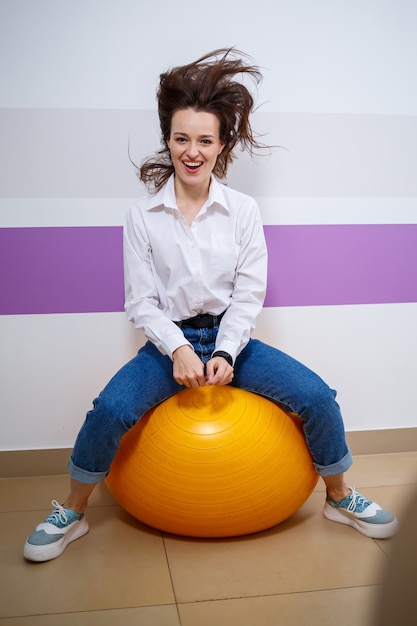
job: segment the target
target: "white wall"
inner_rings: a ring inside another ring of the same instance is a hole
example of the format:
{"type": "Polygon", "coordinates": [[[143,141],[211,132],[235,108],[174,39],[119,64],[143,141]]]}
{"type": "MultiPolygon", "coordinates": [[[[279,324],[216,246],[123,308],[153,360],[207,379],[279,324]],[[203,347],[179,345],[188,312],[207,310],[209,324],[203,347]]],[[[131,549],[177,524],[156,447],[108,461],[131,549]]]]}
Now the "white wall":
{"type": "MultiPolygon", "coordinates": [[[[188,61],[214,48],[234,45],[250,54],[264,69],[264,81],[259,90],[259,125],[271,132],[269,140],[290,148],[276,153],[264,164],[242,157],[234,166],[228,182],[258,198],[266,224],[417,223],[416,147],[417,75],[415,69],[417,4],[412,0],[353,0],[347,4],[328,0],[259,0],[254,4],[233,0],[199,4],[186,0],[145,3],[138,0],[0,0],[0,116],[3,140],[0,149],[0,227],[94,225],[120,225],[130,200],[143,192],[126,157],[128,134],[133,156],[137,161],[158,147],[154,94],[160,71],[188,61]],[[337,141],[361,127],[361,151],[353,140],[347,147],[337,141]],[[404,124],[404,144],[396,143],[398,123],[404,124]],[[70,131],[62,134],[63,119],[70,131]]],[[[143,339],[126,321],[123,313],[0,316],[1,450],[70,447],[92,400],[115,370],[134,354],[143,339]]],[[[416,361],[416,302],[374,305],[268,308],[260,316],[256,335],[284,349],[317,370],[339,393],[347,431],[417,426],[417,409],[414,401],[416,361]]]]}

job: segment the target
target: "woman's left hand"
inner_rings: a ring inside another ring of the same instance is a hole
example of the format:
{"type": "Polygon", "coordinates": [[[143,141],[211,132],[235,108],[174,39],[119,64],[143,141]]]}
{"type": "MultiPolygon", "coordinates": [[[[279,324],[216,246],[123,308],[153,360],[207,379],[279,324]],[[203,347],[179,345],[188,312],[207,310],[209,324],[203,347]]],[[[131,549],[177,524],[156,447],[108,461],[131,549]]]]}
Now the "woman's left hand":
{"type": "Polygon", "coordinates": [[[206,363],[206,385],[224,385],[228,384],[232,381],[233,377],[234,370],[232,366],[226,361],[226,359],[220,356],[216,356],[206,363]]]}

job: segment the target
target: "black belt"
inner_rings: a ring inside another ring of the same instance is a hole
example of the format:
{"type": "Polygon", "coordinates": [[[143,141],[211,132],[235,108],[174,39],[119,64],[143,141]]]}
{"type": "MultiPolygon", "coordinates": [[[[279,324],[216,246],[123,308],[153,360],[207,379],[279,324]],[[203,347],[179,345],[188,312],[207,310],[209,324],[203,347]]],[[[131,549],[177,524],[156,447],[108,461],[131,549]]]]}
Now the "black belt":
{"type": "Polygon", "coordinates": [[[206,328],[211,328],[219,324],[225,312],[218,315],[204,314],[200,314],[188,319],[183,320],[174,322],[181,328],[184,327],[188,327],[197,329],[206,328]]]}

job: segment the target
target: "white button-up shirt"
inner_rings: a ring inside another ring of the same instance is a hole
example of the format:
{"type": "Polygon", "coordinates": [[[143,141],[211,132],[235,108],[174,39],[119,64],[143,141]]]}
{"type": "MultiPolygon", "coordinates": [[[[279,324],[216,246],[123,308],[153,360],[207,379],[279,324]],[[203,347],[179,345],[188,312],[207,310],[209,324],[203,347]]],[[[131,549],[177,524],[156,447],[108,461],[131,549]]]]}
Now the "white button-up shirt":
{"type": "Polygon", "coordinates": [[[228,352],[234,360],[248,342],[257,316],[262,308],[266,289],[267,253],[263,229],[258,206],[252,198],[225,186],[212,177],[208,199],[189,227],[177,207],[174,188],[174,175],[158,192],[142,197],[129,208],[124,233],[125,291],[126,298],[125,307],[128,318],[164,353],[171,357],[175,349],[188,343],[181,329],[173,322],[189,318],[201,313],[219,314],[226,310],[221,322],[216,343],[216,349],[228,352]]]}

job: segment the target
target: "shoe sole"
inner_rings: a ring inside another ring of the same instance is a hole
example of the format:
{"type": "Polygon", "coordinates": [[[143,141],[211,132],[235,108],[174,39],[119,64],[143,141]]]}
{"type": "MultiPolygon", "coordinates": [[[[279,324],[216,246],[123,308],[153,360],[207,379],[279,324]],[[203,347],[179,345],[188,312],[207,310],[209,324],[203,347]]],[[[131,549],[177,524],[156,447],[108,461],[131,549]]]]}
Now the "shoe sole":
{"type": "Polygon", "coordinates": [[[328,520],[348,525],[352,527],[361,533],[371,538],[378,539],[383,539],[391,537],[398,531],[398,522],[394,517],[394,520],[385,524],[372,524],[358,519],[326,503],[323,510],[323,516],[328,520]]]}
{"type": "Polygon", "coordinates": [[[78,522],[75,522],[72,528],[59,540],[51,544],[38,546],[38,545],[29,544],[27,540],[24,547],[23,556],[30,561],[41,562],[51,560],[61,555],[66,548],[68,544],[86,534],[89,530],[89,526],[85,518],[84,518],[78,522]]]}

